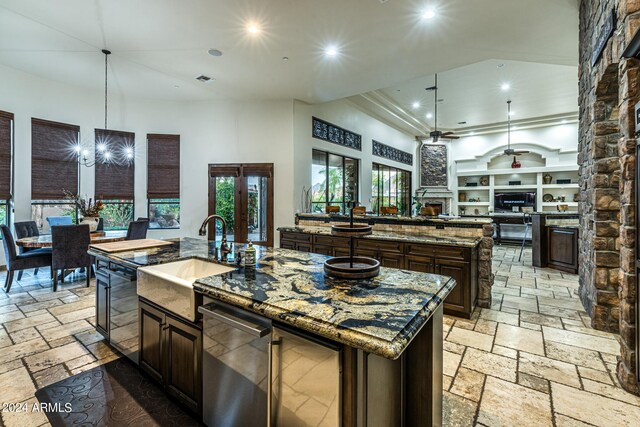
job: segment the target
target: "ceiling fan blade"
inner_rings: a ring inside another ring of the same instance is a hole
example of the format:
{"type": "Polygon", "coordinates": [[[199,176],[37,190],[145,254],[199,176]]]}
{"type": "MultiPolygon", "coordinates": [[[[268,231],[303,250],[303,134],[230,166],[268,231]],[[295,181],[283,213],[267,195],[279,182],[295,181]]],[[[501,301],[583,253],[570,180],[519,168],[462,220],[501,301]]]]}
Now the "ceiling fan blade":
{"type": "Polygon", "coordinates": [[[522,154],[526,154],[530,153],[530,151],[524,150],[517,150],[515,153],[518,155],[522,154]]]}
{"type": "Polygon", "coordinates": [[[441,136],[444,139],[458,139],[461,137],[453,135],[447,135],[445,134],[441,136]]]}

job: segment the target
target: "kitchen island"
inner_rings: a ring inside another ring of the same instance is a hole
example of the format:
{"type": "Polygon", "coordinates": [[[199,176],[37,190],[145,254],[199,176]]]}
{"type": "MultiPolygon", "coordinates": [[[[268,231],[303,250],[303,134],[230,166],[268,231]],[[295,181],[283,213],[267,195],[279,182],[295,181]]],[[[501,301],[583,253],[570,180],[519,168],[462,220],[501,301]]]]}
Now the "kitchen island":
{"type": "MultiPolygon", "coordinates": [[[[456,285],[450,277],[386,268],[375,279],[350,282],[324,277],[323,270],[324,256],[289,250],[258,247],[257,268],[238,267],[226,273],[198,279],[193,286],[199,315],[192,321],[146,299],[139,300],[139,363],[141,368],[165,384],[167,391],[178,397],[189,396],[194,412],[202,411],[206,424],[219,426],[219,417],[240,422],[242,414],[250,413],[254,425],[265,425],[268,418],[276,425],[299,425],[300,420],[317,425],[440,425],[442,414],[442,302],[456,285]]],[[[103,269],[134,268],[189,259],[213,260],[212,244],[202,239],[174,239],[171,246],[110,254],[91,249],[103,269]]]]}

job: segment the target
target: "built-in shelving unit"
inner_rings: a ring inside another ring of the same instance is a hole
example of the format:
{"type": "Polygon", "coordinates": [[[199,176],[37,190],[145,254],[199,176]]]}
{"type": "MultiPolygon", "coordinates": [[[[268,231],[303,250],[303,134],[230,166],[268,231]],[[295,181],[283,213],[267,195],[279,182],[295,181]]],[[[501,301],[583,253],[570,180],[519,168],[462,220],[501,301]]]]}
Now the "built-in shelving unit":
{"type": "MultiPolygon", "coordinates": [[[[545,166],[546,160],[540,154],[532,153],[521,157],[521,168],[505,168],[506,163],[512,161],[504,156],[496,156],[485,164],[487,169],[462,170],[456,171],[456,179],[454,179],[454,213],[470,215],[494,212],[494,197],[496,192],[517,192],[530,191],[536,193],[536,205],[538,211],[553,212],[558,210],[558,205],[567,205],[569,211],[577,211],[578,202],[574,201],[580,190],[578,182],[578,168],[577,164],[562,166],[545,166]],[[546,185],[544,176],[551,175],[551,182],[546,185]],[[570,183],[558,183],[557,180],[570,180],[570,183]],[[551,202],[544,201],[545,196],[553,198],[551,202]],[[485,183],[489,185],[480,185],[485,183]]],[[[469,161],[465,161],[465,166],[469,165],[469,161]]]]}

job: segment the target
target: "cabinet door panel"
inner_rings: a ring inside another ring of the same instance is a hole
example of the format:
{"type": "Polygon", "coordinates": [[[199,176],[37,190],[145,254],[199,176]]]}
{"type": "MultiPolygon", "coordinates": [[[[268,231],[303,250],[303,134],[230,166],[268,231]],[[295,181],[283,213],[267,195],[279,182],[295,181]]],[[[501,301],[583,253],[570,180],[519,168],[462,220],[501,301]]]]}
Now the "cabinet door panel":
{"type": "Polygon", "coordinates": [[[313,252],[317,254],[327,255],[329,256],[333,255],[333,250],[331,246],[319,245],[315,244],[317,245],[314,245],[314,249],[313,252]]]}
{"type": "Polygon", "coordinates": [[[371,249],[369,248],[357,247],[354,250],[354,254],[358,256],[370,257],[371,258],[378,259],[379,261],[379,254],[377,250],[371,249]]]}
{"type": "Polygon", "coordinates": [[[408,270],[427,273],[435,273],[435,267],[434,260],[432,257],[420,256],[407,255],[406,258],[406,266],[405,266],[408,270]]]}
{"type": "Polygon", "coordinates": [[[295,248],[297,250],[303,252],[311,252],[312,248],[312,245],[309,243],[296,243],[295,248]]]}
{"type": "Polygon", "coordinates": [[[200,413],[200,406],[202,390],[201,381],[201,340],[202,334],[200,330],[167,315],[166,320],[166,350],[165,354],[166,360],[166,375],[165,382],[169,392],[175,396],[196,413],[200,413]]]}
{"type": "Polygon", "coordinates": [[[380,260],[381,266],[391,268],[396,268],[400,269],[404,268],[404,255],[395,253],[384,252],[380,252],[380,260]]]}
{"type": "Polygon", "coordinates": [[[282,240],[281,238],[280,243],[280,248],[293,250],[297,249],[295,247],[295,242],[290,240],[282,240]]]}
{"type": "Polygon", "coordinates": [[[140,301],[139,303],[140,341],[139,366],[157,381],[162,382],[164,377],[163,360],[163,348],[165,316],[162,312],[140,301]]]}
{"type": "Polygon", "coordinates": [[[456,285],[454,288],[445,300],[445,304],[456,306],[460,310],[466,311],[467,299],[464,292],[468,292],[467,273],[469,266],[467,263],[445,260],[436,259],[437,269],[437,273],[444,276],[450,276],[456,281],[456,285]]]}
{"type": "Polygon", "coordinates": [[[110,294],[109,277],[99,272],[96,275],[96,328],[105,338],[109,339],[109,330],[110,294]]]}
{"type": "Polygon", "coordinates": [[[350,252],[348,247],[334,247],[333,250],[333,256],[349,256],[350,252]]]}

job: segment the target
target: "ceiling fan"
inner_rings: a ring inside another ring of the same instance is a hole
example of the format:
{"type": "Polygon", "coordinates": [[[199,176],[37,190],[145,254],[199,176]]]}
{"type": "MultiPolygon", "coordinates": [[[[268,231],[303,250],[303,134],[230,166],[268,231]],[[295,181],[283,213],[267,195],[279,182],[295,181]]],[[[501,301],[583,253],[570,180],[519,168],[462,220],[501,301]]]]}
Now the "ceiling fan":
{"type": "Polygon", "coordinates": [[[453,140],[454,139],[459,139],[459,137],[454,135],[454,132],[450,131],[446,132],[442,132],[437,129],[437,121],[438,117],[437,110],[438,99],[437,74],[435,74],[435,85],[430,87],[425,88],[425,90],[430,91],[434,91],[434,126],[433,130],[429,134],[429,136],[416,136],[416,140],[420,142],[424,141],[431,138],[434,143],[441,139],[453,140]]]}
{"type": "Polygon", "coordinates": [[[504,155],[511,156],[518,156],[522,154],[526,154],[530,152],[531,151],[521,150],[515,150],[511,148],[510,144],[511,122],[511,100],[507,100],[508,120],[508,145],[506,149],[504,151],[504,155]]]}

